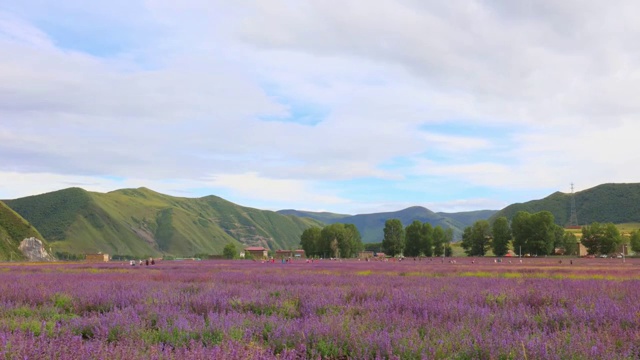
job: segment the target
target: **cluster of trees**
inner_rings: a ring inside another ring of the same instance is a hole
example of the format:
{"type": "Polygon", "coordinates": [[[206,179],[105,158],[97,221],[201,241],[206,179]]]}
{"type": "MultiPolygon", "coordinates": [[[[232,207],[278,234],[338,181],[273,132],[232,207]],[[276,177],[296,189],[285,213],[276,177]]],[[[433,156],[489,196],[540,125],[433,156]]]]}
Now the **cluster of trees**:
{"type": "Polygon", "coordinates": [[[452,251],[449,245],[453,238],[453,232],[450,228],[444,229],[440,226],[432,227],[431,223],[422,223],[416,220],[405,228],[399,219],[390,219],[385,222],[383,241],[381,245],[384,253],[391,256],[402,255],[411,257],[420,256],[451,256],[452,251]]]}
{"type": "Polygon", "coordinates": [[[544,255],[553,254],[556,248],[563,249],[564,253],[569,255],[576,254],[578,250],[576,237],[571,233],[565,232],[563,228],[555,223],[553,214],[548,211],[543,211],[532,214],[524,211],[516,212],[510,224],[506,217],[499,217],[491,224],[485,220],[476,221],[472,226],[465,228],[461,245],[468,256],[483,256],[491,249],[496,256],[506,256],[511,243],[514,250],[519,254],[544,255]]]}
{"type": "Polygon", "coordinates": [[[601,224],[596,221],[589,226],[582,227],[582,235],[581,242],[587,250],[587,253],[591,255],[598,254],[609,254],[614,253],[623,240],[620,233],[616,226],[612,223],[601,224]]]}
{"type": "MultiPolygon", "coordinates": [[[[383,252],[391,256],[402,255],[411,257],[420,256],[451,256],[452,252],[450,244],[453,239],[453,231],[416,220],[404,228],[400,219],[390,219],[385,222],[383,241],[379,243],[363,244],[360,235],[355,225],[336,223],[323,228],[311,227],[303,232],[300,243],[306,254],[311,257],[353,257],[364,249],[383,252]]],[[[576,236],[555,223],[553,214],[547,210],[534,213],[520,211],[515,214],[510,223],[506,217],[500,217],[491,223],[486,220],[480,220],[464,229],[461,245],[468,256],[484,256],[491,250],[495,256],[505,256],[511,247],[517,254],[542,256],[554,254],[555,249],[561,249],[565,255],[578,255],[578,242],[576,236]]],[[[623,240],[619,231],[613,223],[601,224],[596,222],[582,228],[581,244],[585,246],[588,254],[609,254],[615,252],[623,240]]],[[[631,233],[630,247],[633,252],[640,252],[640,230],[631,233]]]]}
{"type": "MultiPolygon", "coordinates": [[[[576,236],[555,223],[553,214],[548,211],[543,211],[532,214],[524,211],[520,211],[515,214],[510,224],[506,217],[499,217],[491,224],[485,220],[478,221],[464,230],[463,237],[461,245],[468,256],[483,256],[491,249],[496,256],[504,256],[508,251],[510,244],[517,254],[544,255],[554,254],[555,249],[562,249],[565,255],[578,255],[578,242],[576,236]]],[[[612,223],[603,224],[595,222],[590,225],[582,227],[582,235],[580,243],[585,246],[588,254],[613,254],[624,240],[616,226],[612,223]]],[[[640,230],[631,234],[631,250],[640,252],[640,230]]]]}
{"type": "Polygon", "coordinates": [[[334,223],[323,228],[315,227],[308,228],[302,233],[300,244],[307,257],[322,257],[349,258],[355,256],[364,249],[360,233],[354,224],[348,224],[334,223]]]}

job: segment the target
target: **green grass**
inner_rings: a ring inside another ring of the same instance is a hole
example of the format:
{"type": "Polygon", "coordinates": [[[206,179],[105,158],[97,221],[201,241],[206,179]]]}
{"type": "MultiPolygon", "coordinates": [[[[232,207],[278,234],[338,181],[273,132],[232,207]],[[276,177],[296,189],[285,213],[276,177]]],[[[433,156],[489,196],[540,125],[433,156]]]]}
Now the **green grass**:
{"type": "Polygon", "coordinates": [[[47,244],[42,235],[22,217],[2,202],[0,200],[0,261],[13,260],[22,260],[24,257],[18,247],[23,239],[33,237],[40,239],[46,245],[47,244]]]}

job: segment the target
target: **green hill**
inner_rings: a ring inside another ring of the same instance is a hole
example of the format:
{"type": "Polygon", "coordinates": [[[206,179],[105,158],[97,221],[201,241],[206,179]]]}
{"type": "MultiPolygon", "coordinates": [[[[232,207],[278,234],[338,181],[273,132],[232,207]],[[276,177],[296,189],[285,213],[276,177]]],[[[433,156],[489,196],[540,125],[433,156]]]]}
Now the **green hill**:
{"type": "Polygon", "coordinates": [[[166,255],[185,256],[201,253],[215,254],[221,253],[224,246],[230,242],[240,247],[247,245],[276,249],[297,247],[301,232],[310,226],[320,224],[315,221],[237,205],[215,196],[199,198],[182,198],[161,194],[145,188],[116,190],[108,193],[89,192],[79,188],[70,188],[54,192],[12,200],[5,200],[6,204],[34,225],[49,240],[54,251],[74,253],[103,252],[113,254],[142,256],[149,255],[166,255]]]}
{"type": "MultiPolygon", "coordinates": [[[[595,222],[609,222],[617,224],[625,223],[640,222],[640,184],[604,184],[582,191],[575,193],[576,212],[579,224],[583,225],[595,222]]],[[[501,216],[506,216],[509,220],[519,211],[536,212],[545,210],[552,212],[558,225],[565,226],[569,221],[571,210],[571,194],[556,192],[543,199],[509,205],[494,215],[492,219],[501,216]]]]}
{"type": "Polygon", "coordinates": [[[35,237],[41,240],[46,244],[42,235],[22,217],[0,200],[0,261],[13,260],[24,260],[25,258],[22,253],[18,248],[23,239],[31,237],[35,237]]]}
{"type": "Polygon", "coordinates": [[[444,228],[452,228],[454,232],[454,239],[460,238],[464,228],[463,224],[450,218],[445,217],[423,207],[415,206],[398,211],[368,214],[361,214],[340,219],[339,223],[352,223],[359,229],[364,243],[375,242],[381,242],[383,237],[383,231],[386,220],[391,219],[399,219],[405,227],[415,220],[429,223],[433,226],[441,226],[444,228]]]}

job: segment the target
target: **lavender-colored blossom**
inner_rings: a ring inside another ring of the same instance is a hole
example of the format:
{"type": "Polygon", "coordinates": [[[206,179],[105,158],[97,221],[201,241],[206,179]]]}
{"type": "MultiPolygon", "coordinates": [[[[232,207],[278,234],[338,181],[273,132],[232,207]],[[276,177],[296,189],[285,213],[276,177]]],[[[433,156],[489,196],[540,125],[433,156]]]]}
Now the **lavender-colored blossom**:
{"type": "Polygon", "coordinates": [[[578,358],[601,359],[640,359],[640,260],[629,259],[624,263],[580,259],[570,266],[559,266],[552,260],[528,259],[523,263],[494,263],[489,259],[463,260],[452,263],[433,261],[377,262],[342,261],[294,262],[286,264],[239,261],[161,262],[153,267],[131,267],[120,264],[5,265],[0,271],[0,359],[136,359],[451,359],[555,359],[578,358]]]}

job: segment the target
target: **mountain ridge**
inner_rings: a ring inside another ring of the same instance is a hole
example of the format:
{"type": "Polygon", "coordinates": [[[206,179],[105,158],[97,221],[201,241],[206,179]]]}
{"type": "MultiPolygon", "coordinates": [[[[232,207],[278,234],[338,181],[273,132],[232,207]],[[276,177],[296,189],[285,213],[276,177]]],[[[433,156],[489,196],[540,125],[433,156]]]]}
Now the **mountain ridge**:
{"type": "Polygon", "coordinates": [[[297,247],[300,234],[308,227],[321,224],[317,221],[281,215],[272,211],[255,209],[238,205],[213,195],[197,198],[174,197],[145,188],[113,190],[107,193],[90,192],[80,188],[69,188],[48,193],[5,201],[7,205],[40,229],[51,242],[54,251],[83,253],[100,251],[112,254],[143,256],[175,255],[186,256],[201,253],[213,254],[220,253],[226,244],[231,243],[240,248],[244,246],[263,246],[270,249],[291,248],[297,247]]]}
{"type": "MultiPolygon", "coordinates": [[[[310,226],[322,226],[333,223],[350,223],[356,225],[362,236],[363,242],[378,242],[382,240],[384,224],[388,219],[397,218],[406,226],[415,220],[452,228],[457,239],[465,228],[480,219],[493,220],[499,216],[513,217],[517,211],[536,212],[546,210],[552,212],[557,224],[566,225],[570,216],[571,194],[555,192],[544,198],[510,205],[501,210],[482,210],[453,213],[435,212],[420,206],[413,206],[396,211],[355,215],[287,209],[274,212],[238,205],[214,195],[197,198],[177,197],[160,193],[144,187],[132,189],[119,189],[105,193],[89,192],[77,186],[48,193],[0,202],[0,214],[10,214],[11,222],[32,230],[34,235],[58,251],[77,253],[104,251],[112,254],[147,255],[192,255],[196,253],[220,253],[225,244],[232,243],[238,246],[263,246],[272,250],[298,247],[301,233],[310,226]]],[[[619,223],[640,222],[640,183],[617,184],[607,183],[574,193],[579,224],[588,224],[595,221],[619,223]]],[[[4,236],[4,243],[16,245],[15,239],[8,241],[8,231],[0,224],[0,236],[4,236]]],[[[8,251],[0,249],[0,259],[8,251]]]]}
{"type": "Polygon", "coordinates": [[[433,212],[433,211],[421,206],[412,206],[396,211],[350,215],[325,212],[318,212],[294,210],[280,210],[279,213],[284,213],[297,216],[308,217],[328,224],[337,223],[351,223],[355,225],[361,234],[364,243],[381,242],[385,222],[389,219],[400,219],[404,226],[408,226],[412,222],[416,220],[429,223],[433,226],[441,226],[445,228],[450,228],[453,230],[455,239],[459,239],[465,227],[470,225],[475,221],[481,219],[487,219],[498,210],[485,210],[454,213],[433,212]]]}

